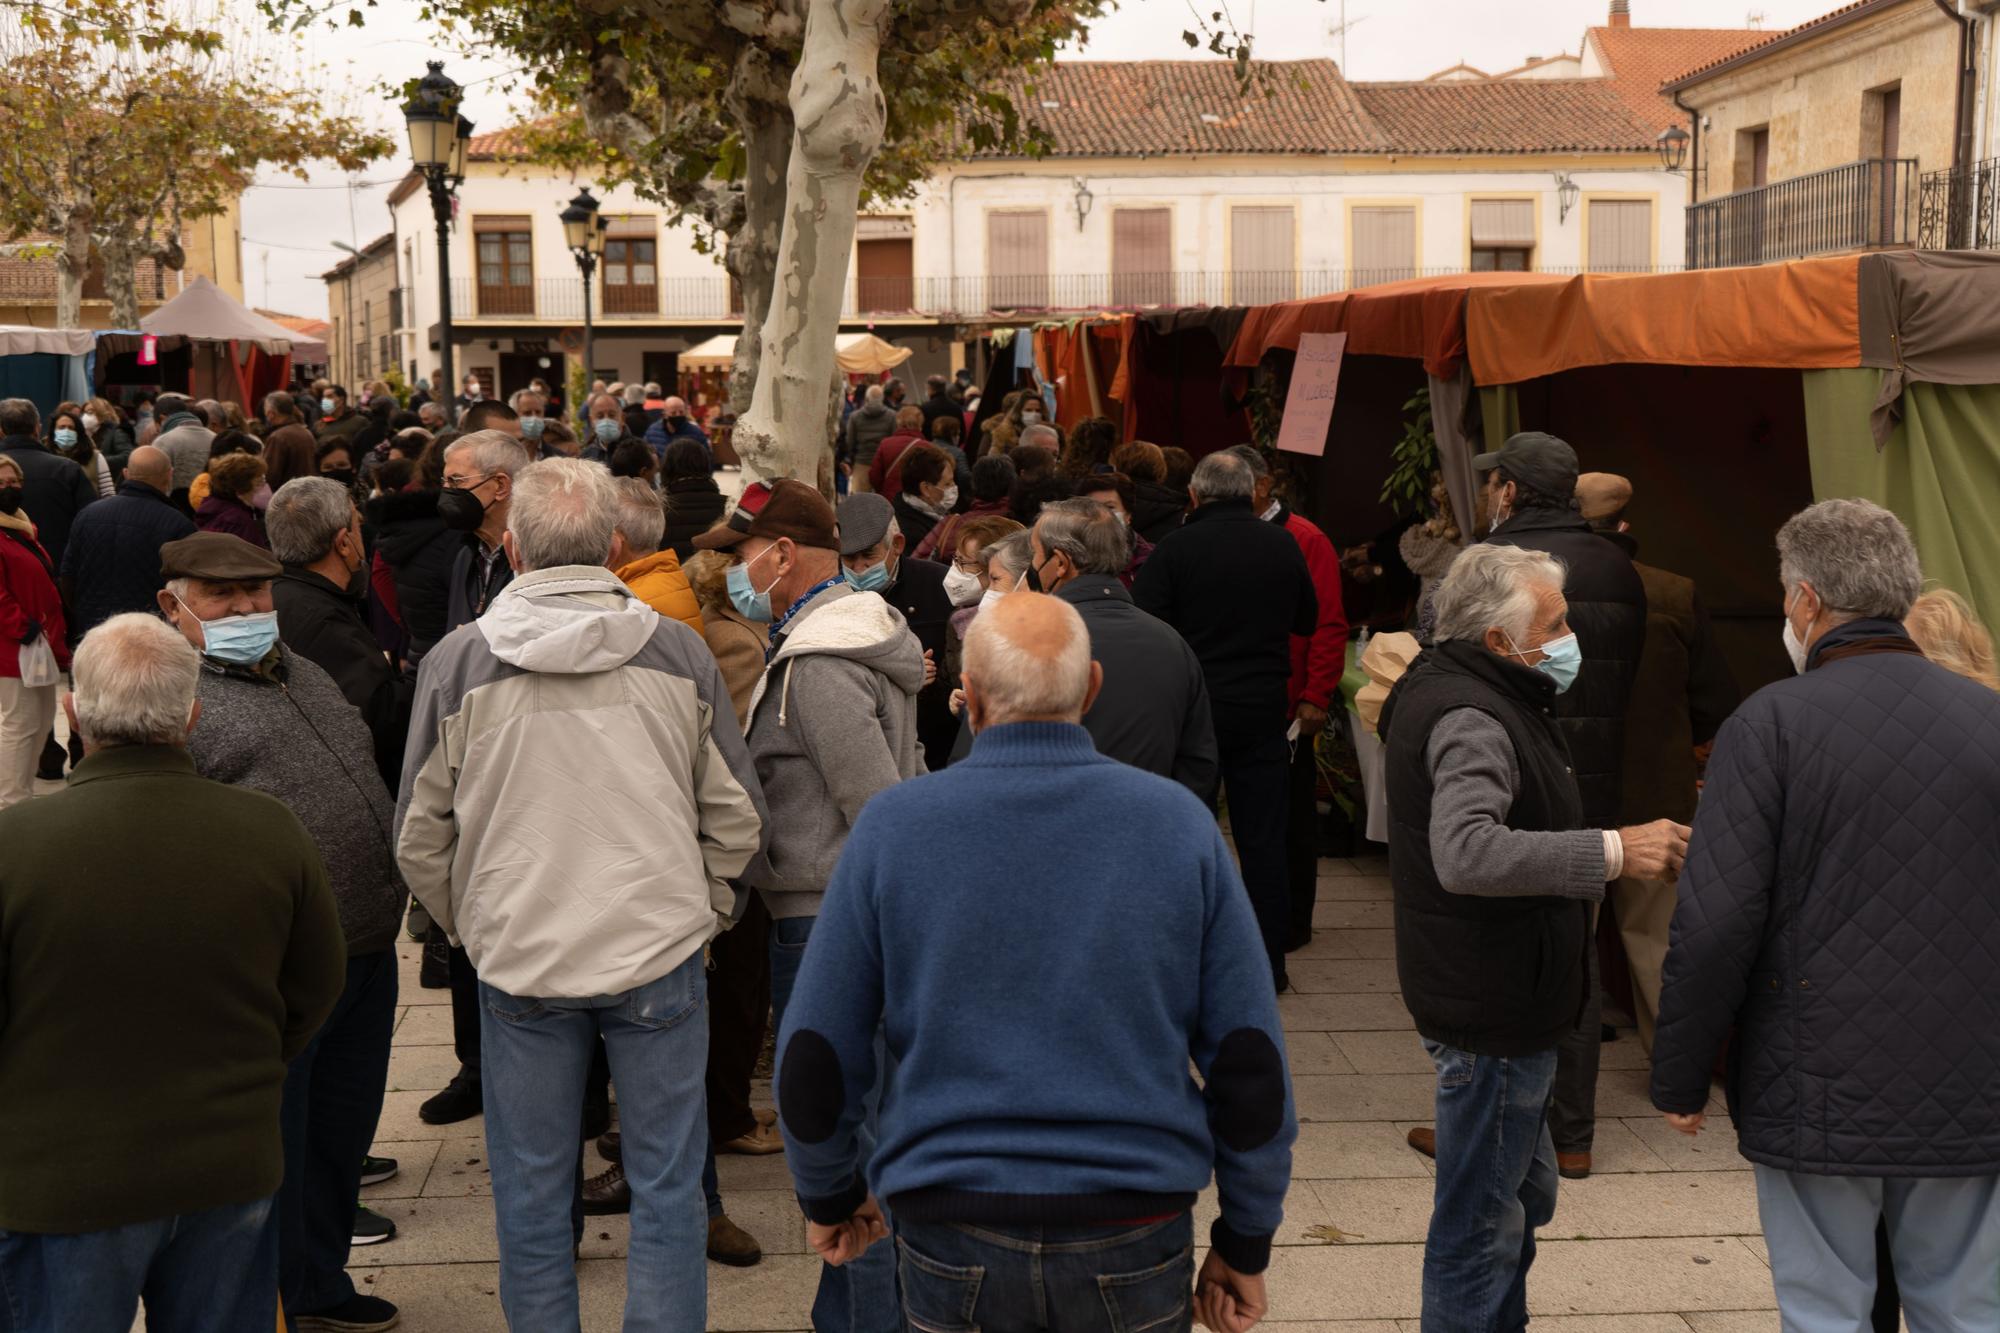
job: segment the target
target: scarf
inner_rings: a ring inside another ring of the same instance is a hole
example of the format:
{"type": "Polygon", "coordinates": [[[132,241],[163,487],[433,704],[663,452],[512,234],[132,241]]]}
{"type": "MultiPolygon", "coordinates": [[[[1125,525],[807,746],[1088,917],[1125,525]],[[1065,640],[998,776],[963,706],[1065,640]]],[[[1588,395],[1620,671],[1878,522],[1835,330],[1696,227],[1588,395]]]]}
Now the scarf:
{"type": "Polygon", "coordinates": [[[17,512],[13,514],[0,513],[0,529],[4,529],[22,532],[32,540],[38,536],[37,528],[25,512],[17,512]]]}

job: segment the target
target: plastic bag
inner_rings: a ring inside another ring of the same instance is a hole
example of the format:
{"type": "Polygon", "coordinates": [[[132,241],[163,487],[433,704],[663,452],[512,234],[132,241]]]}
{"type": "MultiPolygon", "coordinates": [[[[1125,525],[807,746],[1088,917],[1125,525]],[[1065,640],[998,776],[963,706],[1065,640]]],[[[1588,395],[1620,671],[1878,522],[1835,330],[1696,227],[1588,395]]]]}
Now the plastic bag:
{"type": "Polygon", "coordinates": [[[29,688],[51,686],[59,683],[61,676],[48,636],[44,632],[31,643],[20,647],[18,656],[20,680],[23,686],[29,688]]]}

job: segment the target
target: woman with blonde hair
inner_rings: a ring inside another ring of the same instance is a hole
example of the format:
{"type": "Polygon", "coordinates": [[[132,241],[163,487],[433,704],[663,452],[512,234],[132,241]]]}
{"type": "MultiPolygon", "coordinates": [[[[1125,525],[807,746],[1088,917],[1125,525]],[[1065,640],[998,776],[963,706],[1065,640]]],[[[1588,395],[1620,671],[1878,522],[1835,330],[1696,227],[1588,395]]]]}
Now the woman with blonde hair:
{"type": "Polygon", "coordinates": [[[1913,603],[1905,621],[1905,628],[1927,658],[1953,672],[2000,692],[2000,672],[1996,672],[1995,651],[1991,634],[1978,619],[1968,602],[1955,591],[1939,588],[1924,593],[1913,603]]]}

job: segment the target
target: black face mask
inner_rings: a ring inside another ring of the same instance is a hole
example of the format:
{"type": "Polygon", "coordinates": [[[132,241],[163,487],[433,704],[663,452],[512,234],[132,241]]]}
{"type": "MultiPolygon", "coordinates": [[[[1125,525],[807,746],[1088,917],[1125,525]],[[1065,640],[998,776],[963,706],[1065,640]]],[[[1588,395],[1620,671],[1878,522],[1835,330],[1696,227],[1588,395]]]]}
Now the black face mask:
{"type": "Polygon", "coordinates": [[[483,520],[486,507],[472,490],[447,487],[441,491],[438,501],[438,512],[449,529],[462,532],[477,531],[483,520]]]}
{"type": "Polygon", "coordinates": [[[345,487],[352,487],[356,479],[355,470],[351,468],[326,470],[319,473],[323,478],[334,481],[345,487]]]}
{"type": "Polygon", "coordinates": [[[1025,571],[1025,586],[1032,592],[1040,593],[1044,591],[1038,569],[1031,563],[1025,571]]]}
{"type": "Polygon", "coordinates": [[[11,515],[17,513],[21,501],[22,489],[18,486],[0,487],[0,513],[11,515]]]}

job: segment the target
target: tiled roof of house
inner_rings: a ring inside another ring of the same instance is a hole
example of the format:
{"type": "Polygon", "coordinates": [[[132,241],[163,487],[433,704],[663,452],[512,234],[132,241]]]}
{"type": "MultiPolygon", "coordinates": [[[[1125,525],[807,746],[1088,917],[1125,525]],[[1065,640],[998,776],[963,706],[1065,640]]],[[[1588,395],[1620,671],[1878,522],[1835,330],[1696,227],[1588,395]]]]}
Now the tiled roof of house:
{"type": "Polygon", "coordinates": [[[1645,28],[1596,27],[1589,30],[1588,40],[1596,45],[1610,71],[1611,82],[1632,113],[1656,135],[1673,124],[1683,123],[1687,118],[1661,90],[1661,85],[1683,71],[1728,58],[1766,39],[1767,34],[1755,29],[1645,28]]]}
{"type": "Polygon", "coordinates": [[[1598,79],[1530,79],[1499,81],[1450,81],[1435,83],[1356,83],[1352,90],[1382,133],[1390,151],[1415,154],[1522,154],[1538,152],[1652,150],[1653,134],[1629,109],[1610,81],[1598,79]]]}
{"type": "MultiPolygon", "coordinates": [[[[1259,74],[1248,89],[1239,88],[1233,63],[1218,60],[1062,61],[1033,74],[1034,92],[1015,96],[1021,112],[1051,135],[1054,157],[1076,157],[1237,153],[1325,153],[1378,151],[1384,145],[1332,60],[1307,60],[1259,63],[1259,74]]],[[[1012,153],[981,149],[973,157],[1004,157],[1012,153]]]]}
{"type": "Polygon", "coordinates": [[[544,123],[537,121],[506,126],[499,130],[483,134],[475,133],[467,146],[468,159],[485,160],[521,159],[527,156],[525,141],[527,134],[544,123]]]}
{"type": "Polygon", "coordinates": [[[331,331],[330,321],[308,317],[291,315],[259,308],[256,313],[284,327],[314,340],[324,340],[331,331]]]}
{"type": "Polygon", "coordinates": [[[1893,7],[1903,0],[1855,0],[1830,12],[1781,32],[1756,34],[1754,39],[1731,51],[1718,52],[1668,71],[1661,78],[1667,89],[1683,87],[1734,62],[1739,58],[1766,48],[1787,44],[1863,16],[1864,12],[1893,7]]]}

